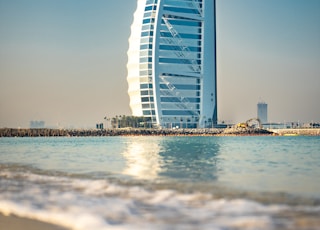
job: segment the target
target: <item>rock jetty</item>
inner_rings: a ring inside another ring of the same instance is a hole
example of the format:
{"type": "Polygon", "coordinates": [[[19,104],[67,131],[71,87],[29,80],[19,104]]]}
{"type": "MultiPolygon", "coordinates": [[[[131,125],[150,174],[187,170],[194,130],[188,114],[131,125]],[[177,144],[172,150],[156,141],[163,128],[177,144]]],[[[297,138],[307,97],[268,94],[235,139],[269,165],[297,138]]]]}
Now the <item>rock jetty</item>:
{"type": "Polygon", "coordinates": [[[274,133],[267,130],[261,129],[236,129],[232,128],[222,129],[215,128],[197,129],[138,129],[130,128],[108,129],[48,129],[44,128],[36,129],[24,129],[2,128],[0,131],[0,137],[45,137],[74,136],[226,136],[235,135],[233,136],[242,135],[271,135],[274,133]]]}
{"type": "Polygon", "coordinates": [[[281,129],[269,130],[257,128],[242,128],[234,127],[232,128],[227,128],[223,129],[219,128],[193,129],[154,129],[132,128],[104,129],[49,129],[45,128],[33,129],[26,129],[4,128],[0,128],[0,137],[56,137],[63,136],[67,137],[104,136],[246,136],[269,135],[291,136],[295,135],[312,136],[320,136],[320,128],[306,129],[281,129]]]}

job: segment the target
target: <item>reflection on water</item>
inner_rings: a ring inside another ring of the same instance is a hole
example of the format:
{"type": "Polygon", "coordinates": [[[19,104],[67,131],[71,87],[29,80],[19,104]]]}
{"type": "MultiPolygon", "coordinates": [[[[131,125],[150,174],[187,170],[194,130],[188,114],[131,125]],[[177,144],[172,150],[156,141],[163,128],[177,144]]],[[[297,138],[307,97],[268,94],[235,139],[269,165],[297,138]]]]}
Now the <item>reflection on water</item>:
{"type": "Polygon", "coordinates": [[[122,153],[126,160],[127,166],[124,170],[123,173],[127,175],[133,176],[140,179],[155,179],[158,175],[161,170],[162,164],[162,160],[159,154],[161,146],[159,139],[153,139],[149,141],[145,139],[136,138],[132,138],[129,143],[125,152],[122,153]]]}
{"type": "Polygon", "coordinates": [[[183,137],[176,139],[169,139],[163,144],[165,151],[160,153],[166,163],[166,167],[161,174],[172,178],[178,178],[182,179],[184,178],[194,180],[215,180],[217,176],[217,166],[219,151],[219,138],[183,137]]]}
{"type": "Polygon", "coordinates": [[[127,162],[127,166],[123,172],[124,174],[136,177],[142,179],[162,179],[160,178],[196,181],[217,180],[217,166],[219,151],[219,138],[183,137],[169,137],[165,138],[157,137],[149,137],[147,138],[134,138],[130,139],[126,151],[122,153],[127,162]]]}

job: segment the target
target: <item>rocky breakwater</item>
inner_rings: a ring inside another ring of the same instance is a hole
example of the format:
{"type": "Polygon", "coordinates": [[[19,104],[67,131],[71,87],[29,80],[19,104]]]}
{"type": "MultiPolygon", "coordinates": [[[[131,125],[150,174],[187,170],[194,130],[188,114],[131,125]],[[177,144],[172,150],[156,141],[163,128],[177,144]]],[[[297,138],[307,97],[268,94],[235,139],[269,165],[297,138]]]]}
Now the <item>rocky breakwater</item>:
{"type": "Polygon", "coordinates": [[[4,128],[0,129],[0,137],[29,137],[54,136],[66,136],[68,135],[68,131],[63,129],[47,129],[43,128],[37,129],[23,129],[7,128],[4,128]]]}
{"type": "Polygon", "coordinates": [[[221,134],[221,135],[226,136],[248,136],[265,135],[273,135],[275,134],[271,131],[265,129],[259,128],[252,128],[248,127],[244,128],[240,127],[233,127],[229,128],[226,128],[221,134]]]}
{"type": "Polygon", "coordinates": [[[221,133],[223,129],[140,129],[126,128],[99,130],[101,129],[44,129],[20,129],[6,128],[2,128],[0,131],[0,137],[48,137],[71,136],[178,136],[201,135],[216,135],[221,133]]]}
{"type": "Polygon", "coordinates": [[[243,135],[270,135],[274,133],[263,129],[249,129],[237,128],[217,129],[213,128],[205,129],[135,129],[131,128],[111,129],[104,130],[92,129],[18,129],[4,128],[0,130],[0,137],[44,137],[75,136],[223,136],[223,135],[227,136],[234,135],[232,136],[243,135]]]}

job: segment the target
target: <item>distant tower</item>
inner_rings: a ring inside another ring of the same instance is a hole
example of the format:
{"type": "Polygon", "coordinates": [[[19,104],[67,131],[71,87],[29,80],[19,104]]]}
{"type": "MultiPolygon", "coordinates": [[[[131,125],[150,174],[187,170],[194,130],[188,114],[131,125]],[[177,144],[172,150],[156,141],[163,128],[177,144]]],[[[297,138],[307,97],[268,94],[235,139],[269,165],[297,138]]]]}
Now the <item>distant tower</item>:
{"type": "Polygon", "coordinates": [[[260,120],[262,124],[264,124],[268,122],[268,105],[264,102],[259,102],[257,105],[257,116],[260,120]]]}

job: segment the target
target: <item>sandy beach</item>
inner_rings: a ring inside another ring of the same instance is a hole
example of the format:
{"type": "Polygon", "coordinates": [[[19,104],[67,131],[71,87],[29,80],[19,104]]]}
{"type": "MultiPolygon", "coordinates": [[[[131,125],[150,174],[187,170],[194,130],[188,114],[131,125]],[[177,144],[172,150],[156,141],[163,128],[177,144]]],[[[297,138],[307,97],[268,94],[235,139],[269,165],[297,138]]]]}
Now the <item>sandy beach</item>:
{"type": "Polygon", "coordinates": [[[66,228],[62,228],[62,227],[47,223],[35,220],[24,218],[19,217],[11,215],[9,216],[5,216],[2,214],[0,214],[0,229],[7,230],[67,230],[66,228]]]}

